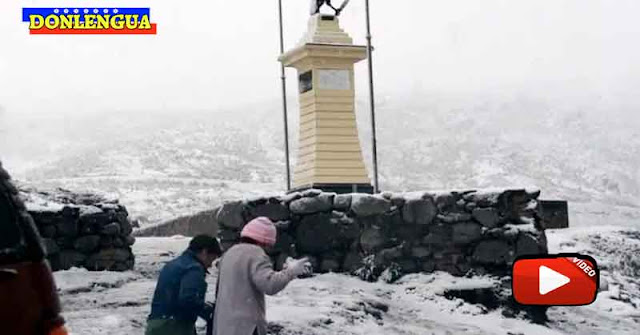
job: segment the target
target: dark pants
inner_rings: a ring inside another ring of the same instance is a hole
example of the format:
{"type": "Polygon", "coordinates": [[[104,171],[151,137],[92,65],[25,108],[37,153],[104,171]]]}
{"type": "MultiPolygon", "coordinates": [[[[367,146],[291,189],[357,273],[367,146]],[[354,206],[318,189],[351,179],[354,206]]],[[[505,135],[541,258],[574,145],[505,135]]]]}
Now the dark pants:
{"type": "Polygon", "coordinates": [[[147,324],[145,335],[196,335],[195,325],[188,322],[170,319],[158,319],[154,320],[149,320],[147,324]]]}

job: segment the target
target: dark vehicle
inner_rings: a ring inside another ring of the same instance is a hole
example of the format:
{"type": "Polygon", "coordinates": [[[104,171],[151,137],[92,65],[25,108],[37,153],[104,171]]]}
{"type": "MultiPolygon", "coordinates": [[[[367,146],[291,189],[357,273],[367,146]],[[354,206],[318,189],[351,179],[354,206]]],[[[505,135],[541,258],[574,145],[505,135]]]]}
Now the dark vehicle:
{"type": "Polygon", "coordinates": [[[45,258],[45,251],[39,234],[31,217],[27,212],[23,202],[18,197],[18,191],[11,182],[9,176],[0,163],[0,333],[10,335],[66,335],[59,299],[50,267],[45,258]]]}

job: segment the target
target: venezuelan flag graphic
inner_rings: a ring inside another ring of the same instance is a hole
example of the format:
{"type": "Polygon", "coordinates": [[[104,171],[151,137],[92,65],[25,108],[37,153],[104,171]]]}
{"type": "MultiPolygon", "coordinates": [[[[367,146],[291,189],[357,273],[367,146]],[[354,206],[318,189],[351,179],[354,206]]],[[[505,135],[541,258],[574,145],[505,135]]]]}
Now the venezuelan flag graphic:
{"type": "Polygon", "coordinates": [[[151,23],[150,8],[23,8],[22,22],[28,22],[30,34],[120,34],[153,35],[157,34],[157,23],[151,23]]]}

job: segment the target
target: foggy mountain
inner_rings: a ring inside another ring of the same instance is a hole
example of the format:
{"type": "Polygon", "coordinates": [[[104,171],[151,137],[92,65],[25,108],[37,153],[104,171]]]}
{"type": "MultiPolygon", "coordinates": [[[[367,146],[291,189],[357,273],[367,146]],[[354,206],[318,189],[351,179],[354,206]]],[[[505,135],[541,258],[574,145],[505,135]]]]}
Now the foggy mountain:
{"type": "MultiPolygon", "coordinates": [[[[542,198],[569,200],[572,224],[640,224],[640,142],[640,125],[625,107],[615,108],[605,103],[568,103],[559,99],[533,97],[515,94],[508,97],[432,94],[419,97],[379,97],[377,110],[379,159],[381,188],[390,191],[510,187],[538,187],[544,192],[542,198]]],[[[284,162],[281,109],[278,100],[224,111],[120,112],[89,113],[85,116],[70,118],[51,116],[9,120],[9,141],[0,148],[0,155],[16,177],[28,185],[108,192],[120,197],[133,215],[142,219],[142,224],[149,224],[216,206],[223,200],[267,192],[284,191],[284,162]]],[[[369,110],[366,103],[359,101],[357,109],[361,138],[368,166],[370,162],[369,110]]],[[[297,104],[291,100],[290,132],[294,160],[297,129],[297,104]]]]}

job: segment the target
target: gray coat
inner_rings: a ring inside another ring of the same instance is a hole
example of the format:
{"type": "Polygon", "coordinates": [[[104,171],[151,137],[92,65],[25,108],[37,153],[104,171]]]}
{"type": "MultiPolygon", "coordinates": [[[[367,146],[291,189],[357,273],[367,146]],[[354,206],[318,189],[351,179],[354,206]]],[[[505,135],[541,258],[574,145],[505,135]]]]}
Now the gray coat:
{"type": "Polygon", "coordinates": [[[290,281],[294,279],[294,275],[288,270],[278,272],[274,271],[271,261],[262,248],[251,244],[241,243],[229,249],[223,256],[220,266],[219,284],[214,319],[214,335],[252,335],[257,328],[258,335],[266,335],[265,302],[265,294],[274,295],[283,290],[290,281]]]}

